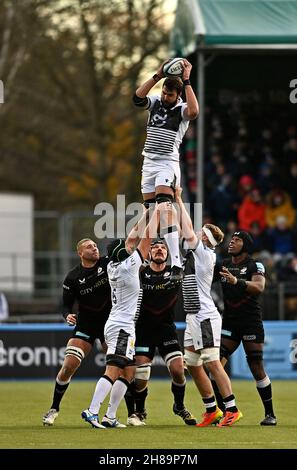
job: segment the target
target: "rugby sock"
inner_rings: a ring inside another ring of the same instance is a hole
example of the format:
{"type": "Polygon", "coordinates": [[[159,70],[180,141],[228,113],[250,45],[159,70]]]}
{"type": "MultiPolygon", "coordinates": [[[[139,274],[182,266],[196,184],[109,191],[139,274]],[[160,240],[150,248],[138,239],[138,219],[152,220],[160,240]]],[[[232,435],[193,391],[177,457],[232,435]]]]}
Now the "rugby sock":
{"type": "Polygon", "coordinates": [[[235,398],[233,394],[231,394],[223,399],[224,404],[226,409],[226,411],[234,413],[238,411],[237,406],[236,408],[235,398]]]}
{"type": "Polygon", "coordinates": [[[127,409],[128,413],[128,417],[135,413],[135,381],[133,380],[129,385],[124,397],[125,399],[127,409]]]}
{"type": "Polygon", "coordinates": [[[172,382],[171,386],[171,390],[174,396],[174,402],[178,410],[182,410],[184,407],[184,398],[185,392],[186,382],[185,380],[183,384],[177,384],[174,382],[172,382]]]}
{"type": "Polygon", "coordinates": [[[212,385],[216,399],[218,407],[224,412],[225,411],[225,407],[222,396],[219,391],[218,387],[215,381],[216,380],[211,380],[212,385]]]}
{"type": "Polygon", "coordinates": [[[89,409],[89,411],[93,414],[98,414],[101,406],[104,400],[108,394],[113,385],[113,381],[108,376],[104,375],[98,380],[95,390],[89,409]]]}
{"type": "Polygon", "coordinates": [[[179,234],[176,226],[171,226],[167,228],[167,233],[164,234],[164,238],[167,244],[170,253],[171,261],[171,267],[173,266],[182,267],[182,265],[180,257],[179,244],[179,234]]]}
{"type": "Polygon", "coordinates": [[[260,396],[265,409],[265,415],[269,414],[270,415],[274,416],[273,406],[272,401],[272,389],[270,380],[268,376],[266,375],[267,376],[263,379],[258,381],[256,381],[257,390],[260,396]]]}
{"type": "Polygon", "coordinates": [[[129,384],[129,383],[125,378],[121,377],[119,377],[114,383],[111,390],[110,399],[107,410],[106,415],[108,418],[112,419],[116,418],[116,414],[118,407],[126,392],[128,388],[129,384]]]}
{"type": "Polygon", "coordinates": [[[148,390],[147,385],[143,390],[137,391],[139,390],[135,390],[135,396],[136,412],[139,413],[144,413],[145,411],[145,401],[148,394],[148,390]]]}
{"type": "Polygon", "coordinates": [[[206,398],[202,398],[204,404],[206,408],[206,412],[208,413],[212,413],[216,411],[216,403],[215,398],[213,395],[212,397],[206,398]]]}
{"type": "Polygon", "coordinates": [[[68,381],[64,382],[56,378],[55,388],[54,390],[53,401],[51,407],[52,408],[57,410],[58,412],[59,410],[59,406],[64,394],[66,391],[70,383],[71,377],[68,381]]]}

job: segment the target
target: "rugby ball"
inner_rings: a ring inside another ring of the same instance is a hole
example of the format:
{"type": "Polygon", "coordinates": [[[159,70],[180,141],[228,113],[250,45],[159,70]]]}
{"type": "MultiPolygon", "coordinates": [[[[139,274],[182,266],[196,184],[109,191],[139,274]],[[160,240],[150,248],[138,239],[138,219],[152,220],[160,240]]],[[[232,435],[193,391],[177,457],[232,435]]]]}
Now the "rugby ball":
{"type": "Polygon", "coordinates": [[[183,73],[183,58],[173,58],[164,64],[163,68],[163,72],[166,77],[181,77],[183,73]]]}

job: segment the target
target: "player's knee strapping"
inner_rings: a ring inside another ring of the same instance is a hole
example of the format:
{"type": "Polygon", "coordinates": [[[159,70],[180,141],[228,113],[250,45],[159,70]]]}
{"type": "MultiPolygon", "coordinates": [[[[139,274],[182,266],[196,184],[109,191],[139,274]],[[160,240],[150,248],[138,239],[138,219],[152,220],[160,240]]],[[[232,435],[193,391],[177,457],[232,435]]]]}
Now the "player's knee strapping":
{"type": "Polygon", "coordinates": [[[183,355],[181,351],[173,351],[175,352],[168,353],[164,358],[164,360],[168,369],[169,369],[170,363],[174,360],[178,358],[183,358],[183,355]]]}
{"type": "Polygon", "coordinates": [[[218,347],[212,347],[210,348],[206,348],[201,351],[200,358],[203,363],[211,362],[220,360],[220,351],[218,347]]]}
{"type": "Polygon", "coordinates": [[[184,353],[184,358],[186,366],[195,367],[199,365],[200,365],[200,354],[197,353],[193,351],[190,351],[186,349],[184,353]]]}
{"type": "Polygon", "coordinates": [[[173,196],[170,194],[162,193],[160,193],[156,195],[155,199],[158,204],[165,202],[173,203],[173,196]]]}
{"type": "Polygon", "coordinates": [[[220,349],[220,357],[221,359],[224,358],[228,361],[231,354],[231,352],[225,345],[221,344],[220,349]]]}
{"type": "Polygon", "coordinates": [[[80,348],[75,346],[67,346],[65,350],[65,359],[67,356],[71,356],[76,358],[81,363],[85,356],[85,355],[84,351],[80,348]]]}
{"type": "Polygon", "coordinates": [[[145,381],[149,381],[150,376],[151,372],[151,367],[152,363],[150,362],[148,362],[136,367],[135,378],[136,379],[145,381]]]}
{"type": "Polygon", "coordinates": [[[248,351],[246,355],[246,359],[249,365],[251,365],[255,363],[258,363],[263,361],[263,351],[248,351]]]}

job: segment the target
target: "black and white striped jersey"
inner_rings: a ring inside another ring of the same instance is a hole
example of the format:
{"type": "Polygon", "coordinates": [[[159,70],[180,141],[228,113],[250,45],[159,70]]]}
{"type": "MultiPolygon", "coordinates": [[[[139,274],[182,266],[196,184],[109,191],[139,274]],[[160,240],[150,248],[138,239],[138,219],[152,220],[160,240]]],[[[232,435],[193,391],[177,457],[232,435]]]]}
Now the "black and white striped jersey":
{"type": "Polygon", "coordinates": [[[179,161],[179,148],[184,135],[189,125],[189,121],[183,117],[187,104],[179,98],[176,105],[171,108],[164,107],[160,96],[148,96],[148,103],[149,116],[147,126],[147,135],[143,151],[143,156],[155,160],[164,160],[179,161]]]}
{"type": "Polygon", "coordinates": [[[184,267],[184,278],[182,284],[183,303],[184,309],[184,314],[196,314],[200,309],[200,301],[199,296],[195,274],[195,264],[192,250],[189,250],[186,257],[184,267]]]}

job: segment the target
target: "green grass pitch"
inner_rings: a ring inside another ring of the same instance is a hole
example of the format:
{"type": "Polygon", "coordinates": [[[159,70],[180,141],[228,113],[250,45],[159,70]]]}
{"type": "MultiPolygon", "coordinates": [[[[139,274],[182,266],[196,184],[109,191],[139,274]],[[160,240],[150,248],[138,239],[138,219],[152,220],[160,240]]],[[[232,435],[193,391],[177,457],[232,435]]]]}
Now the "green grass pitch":
{"type": "MultiPolygon", "coordinates": [[[[53,382],[2,382],[0,398],[1,415],[0,426],[0,448],[7,449],[155,449],[297,449],[296,427],[297,423],[296,407],[297,385],[296,381],[273,381],[273,390],[275,410],[279,424],[275,427],[263,427],[258,424],[263,417],[262,406],[253,381],[232,381],[237,402],[243,414],[243,419],[230,428],[199,428],[185,425],[181,419],[172,413],[172,397],[170,389],[170,380],[151,381],[147,403],[148,418],[147,425],[139,428],[131,427],[124,429],[93,429],[80,418],[81,411],[89,406],[95,385],[95,381],[78,381],[74,379],[65,395],[59,416],[53,427],[43,427],[41,417],[48,409],[52,398],[53,382]]],[[[203,410],[202,403],[193,383],[189,378],[186,393],[186,406],[199,420],[203,410]]],[[[118,417],[122,423],[126,422],[126,410],[123,402],[118,410],[118,417]]],[[[106,406],[106,402],[100,414],[102,418],[106,406]]]]}

